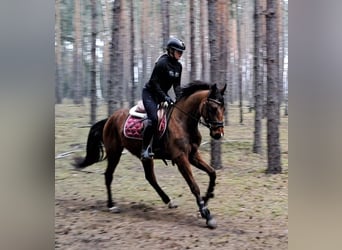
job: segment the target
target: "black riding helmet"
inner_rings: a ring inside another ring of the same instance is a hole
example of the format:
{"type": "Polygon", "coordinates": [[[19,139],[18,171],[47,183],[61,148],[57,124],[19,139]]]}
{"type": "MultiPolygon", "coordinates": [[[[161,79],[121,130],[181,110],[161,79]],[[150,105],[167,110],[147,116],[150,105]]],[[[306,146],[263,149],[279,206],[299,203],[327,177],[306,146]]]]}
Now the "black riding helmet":
{"type": "Polygon", "coordinates": [[[185,51],[186,48],[184,42],[177,38],[173,37],[172,37],[168,40],[167,45],[167,50],[172,49],[182,52],[185,51]]]}

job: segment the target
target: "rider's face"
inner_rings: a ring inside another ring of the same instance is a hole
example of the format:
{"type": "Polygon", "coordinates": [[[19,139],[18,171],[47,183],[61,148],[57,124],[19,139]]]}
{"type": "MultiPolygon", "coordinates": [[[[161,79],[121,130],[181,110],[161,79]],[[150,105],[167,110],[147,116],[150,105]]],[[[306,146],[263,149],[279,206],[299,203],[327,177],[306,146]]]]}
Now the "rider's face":
{"type": "Polygon", "coordinates": [[[179,51],[175,50],[174,55],[175,59],[179,60],[181,57],[183,52],[181,51],[179,51]]]}

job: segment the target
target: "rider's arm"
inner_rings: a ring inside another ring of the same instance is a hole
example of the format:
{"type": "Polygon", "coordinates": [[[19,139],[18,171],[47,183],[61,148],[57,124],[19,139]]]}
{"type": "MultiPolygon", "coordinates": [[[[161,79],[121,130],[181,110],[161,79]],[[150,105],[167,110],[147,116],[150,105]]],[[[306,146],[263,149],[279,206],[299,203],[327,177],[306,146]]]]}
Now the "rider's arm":
{"type": "Polygon", "coordinates": [[[156,63],[151,76],[150,83],[155,93],[158,97],[158,99],[163,100],[165,100],[166,94],[162,89],[161,90],[160,84],[167,79],[165,79],[165,74],[167,74],[165,66],[161,63],[158,62],[156,63]]]}
{"type": "Polygon", "coordinates": [[[179,76],[173,85],[174,91],[176,98],[177,101],[180,97],[181,95],[181,84],[180,84],[181,82],[182,68],[181,64],[178,65],[180,65],[179,76]]]}

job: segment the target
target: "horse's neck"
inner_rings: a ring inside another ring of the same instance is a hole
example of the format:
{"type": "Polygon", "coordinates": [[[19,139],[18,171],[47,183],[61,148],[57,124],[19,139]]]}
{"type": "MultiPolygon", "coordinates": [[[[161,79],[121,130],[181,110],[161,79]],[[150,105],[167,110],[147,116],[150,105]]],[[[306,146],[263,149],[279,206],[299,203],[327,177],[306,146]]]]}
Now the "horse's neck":
{"type": "Polygon", "coordinates": [[[208,94],[208,91],[206,90],[203,91],[199,91],[193,94],[181,102],[181,106],[182,112],[180,112],[179,116],[184,116],[184,119],[189,119],[189,118],[193,119],[194,116],[198,118],[199,120],[201,111],[201,106],[206,98],[208,94]]]}

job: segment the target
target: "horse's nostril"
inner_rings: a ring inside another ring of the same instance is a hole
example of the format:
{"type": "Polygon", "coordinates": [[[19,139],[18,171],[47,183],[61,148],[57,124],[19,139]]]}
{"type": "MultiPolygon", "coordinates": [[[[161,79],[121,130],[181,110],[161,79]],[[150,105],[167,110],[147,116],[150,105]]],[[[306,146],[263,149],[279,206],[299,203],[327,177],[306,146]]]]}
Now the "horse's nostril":
{"type": "Polygon", "coordinates": [[[213,139],[217,139],[216,140],[221,138],[222,136],[222,134],[218,133],[216,134],[211,134],[211,136],[213,139]]]}

